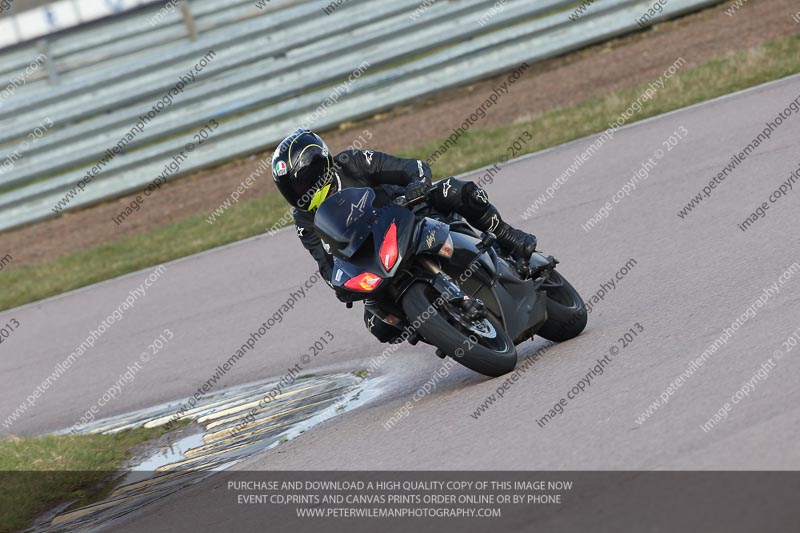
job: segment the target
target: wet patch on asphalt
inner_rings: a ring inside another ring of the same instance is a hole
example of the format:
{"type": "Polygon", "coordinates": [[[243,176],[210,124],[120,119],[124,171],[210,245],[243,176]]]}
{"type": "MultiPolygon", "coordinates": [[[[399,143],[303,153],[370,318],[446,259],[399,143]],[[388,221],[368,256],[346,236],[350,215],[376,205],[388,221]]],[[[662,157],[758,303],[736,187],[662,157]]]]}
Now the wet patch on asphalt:
{"type": "MultiPolygon", "coordinates": [[[[298,379],[274,395],[278,381],[234,387],[202,398],[193,409],[184,412],[180,420],[190,420],[194,425],[183,427],[177,439],[166,434],[161,444],[131,463],[121,476],[109,497],[97,503],[59,513],[30,531],[49,532],[94,529],[209,476],[261,451],[273,448],[300,435],[317,424],[362,405],[379,394],[381,378],[366,380],[348,373],[298,379]],[[269,403],[262,400],[271,394],[273,398],[269,403]]],[[[82,433],[109,433],[137,427],[155,427],[168,424],[185,400],[165,404],[93,422],[83,428],[82,433]]]]}

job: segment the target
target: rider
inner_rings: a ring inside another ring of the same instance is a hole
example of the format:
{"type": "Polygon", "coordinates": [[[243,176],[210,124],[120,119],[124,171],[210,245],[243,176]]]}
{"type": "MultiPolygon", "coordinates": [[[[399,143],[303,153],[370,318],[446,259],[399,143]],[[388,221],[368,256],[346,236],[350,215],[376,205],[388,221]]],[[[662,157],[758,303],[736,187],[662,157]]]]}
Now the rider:
{"type": "MultiPolygon", "coordinates": [[[[537,241],[535,236],[514,228],[502,220],[498,211],[489,201],[485,191],[472,182],[459,180],[453,177],[431,184],[432,173],[429,165],[419,160],[401,158],[369,150],[351,150],[332,156],[324,141],[316,134],[306,129],[298,129],[283,140],[274,152],[272,162],[273,177],[281,194],[294,207],[293,214],[298,237],[317,262],[323,278],[330,284],[334,260],[325,250],[314,228],[315,211],[327,197],[342,189],[356,187],[371,187],[376,193],[376,206],[389,204],[396,198],[403,195],[409,200],[426,198],[434,208],[445,213],[457,213],[478,230],[495,233],[500,246],[527,260],[534,253],[537,241]]],[[[370,332],[382,342],[390,342],[397,339],[399,330],[383,322],[365,308],[365,322],[370,332]]],[[[347,294],[336,292],[341,301],[347,301],[347,294]]]]}

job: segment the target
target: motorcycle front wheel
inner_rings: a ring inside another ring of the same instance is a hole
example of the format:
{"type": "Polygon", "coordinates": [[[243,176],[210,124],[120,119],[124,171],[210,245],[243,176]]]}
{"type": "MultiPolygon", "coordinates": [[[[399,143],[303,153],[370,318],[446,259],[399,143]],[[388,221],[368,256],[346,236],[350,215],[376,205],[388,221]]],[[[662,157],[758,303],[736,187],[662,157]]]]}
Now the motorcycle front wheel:
{"type": "Polygon", "coordinates": [[[402,306],[408,320],[423,338],[459,363],[472,370],[487,376],[495,377],[503,375],[513,370],[517,362],[517,353],[514,344],[502,327],[491,317],[478,321],[468,321],[450,304],[441,300],[440,295],[428,284],[420,282],[411,285],[402,299],[402,306]]]}

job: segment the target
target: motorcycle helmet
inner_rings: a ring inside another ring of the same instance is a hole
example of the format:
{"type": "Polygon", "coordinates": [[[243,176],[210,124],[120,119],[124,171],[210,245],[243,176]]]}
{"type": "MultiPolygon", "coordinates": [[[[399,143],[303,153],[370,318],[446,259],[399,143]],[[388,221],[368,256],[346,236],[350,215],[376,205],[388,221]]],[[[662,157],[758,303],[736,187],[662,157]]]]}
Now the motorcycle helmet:
{"type": "Polygon", "coordinates": [[[306,129],[298,129],[282,141],[273,154],[272,163],[273,178],[280,192],[289,203],[299,209],[306,211],[313,211],[319,207],[326,198],[341,188],[340,182],[333,167],[333,159],[327,146],[318,135],[306,129]]]}

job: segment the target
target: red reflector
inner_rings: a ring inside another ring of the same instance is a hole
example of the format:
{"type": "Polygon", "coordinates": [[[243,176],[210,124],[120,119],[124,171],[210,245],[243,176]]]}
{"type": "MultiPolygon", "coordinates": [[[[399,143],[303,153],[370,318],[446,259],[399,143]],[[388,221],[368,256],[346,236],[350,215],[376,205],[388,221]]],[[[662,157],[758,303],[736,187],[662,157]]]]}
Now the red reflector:
{"type": "Polygon", "coordinates": [[[347,289],[364,292],[370,292],[379,286],[382,280],[383,279],[369,272],[365,272],[347,281],[344,285],[347,289]]]}
{"type": "Polygon", "coordinates": [[[386,233],[380,249],[380,260],[387,272],[391,270],[397,262],[398,256],[397,227],[395,222],[392,223],[386,233]]]}

